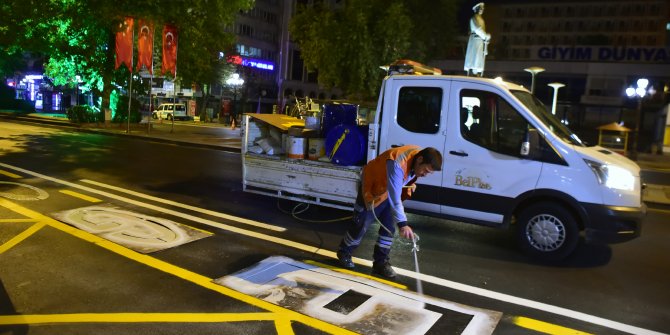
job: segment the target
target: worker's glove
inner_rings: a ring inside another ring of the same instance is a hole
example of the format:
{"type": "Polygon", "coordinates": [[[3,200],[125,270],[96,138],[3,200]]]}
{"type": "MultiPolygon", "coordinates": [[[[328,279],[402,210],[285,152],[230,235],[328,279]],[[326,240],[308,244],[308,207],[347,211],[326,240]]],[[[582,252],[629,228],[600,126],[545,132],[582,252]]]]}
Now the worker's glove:
{"type": "Polygon", "coordinates": [[[411,227],[407,225],[400,227],[399,233],[401,237],[408,239],[413,239],[414,235],[413,231],[411,227]]]}
{"type": "Polygon", "coordinates": [[[410,195],[414,193],[416,189],[417,185],[416,184],[412,184],[412,185],[407,186],[407,188],[409,192],[410,195]]]}
{"type": "Polygon", "coordinates": [[[411,198],[416,189],[416,184],[411,184],[413,185],[404,186],[402,191],[401,194],[401,201],[411,198]]]}

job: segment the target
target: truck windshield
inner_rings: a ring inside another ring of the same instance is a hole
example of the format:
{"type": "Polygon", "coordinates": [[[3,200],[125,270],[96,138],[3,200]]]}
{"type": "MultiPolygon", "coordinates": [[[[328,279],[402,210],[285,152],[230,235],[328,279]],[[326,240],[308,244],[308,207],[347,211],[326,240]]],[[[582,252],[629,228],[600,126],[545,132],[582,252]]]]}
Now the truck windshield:
{"type": "Polygon", "coordinates": [[[546,125],[551,132],[566,142],[574,145],[585,146],[585,144],[566,126],[554,115],[550,113],[542,102],[534,96],[528,92],[517,90],[511,90],[512,94],[518,99],[538,118],[546,125]]]}

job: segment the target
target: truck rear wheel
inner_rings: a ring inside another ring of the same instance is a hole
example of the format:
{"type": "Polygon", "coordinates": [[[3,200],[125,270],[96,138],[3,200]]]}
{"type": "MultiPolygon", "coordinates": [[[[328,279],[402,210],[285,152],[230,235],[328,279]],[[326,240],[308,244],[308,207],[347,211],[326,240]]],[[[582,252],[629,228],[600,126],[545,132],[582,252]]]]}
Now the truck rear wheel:
{"type": "Polygon", "coordinates": [[[517,219],[517,236],[518,242],[525,253],[534,258],[544,261],[554,261],[563,259],[572,253],[576,247],[579,239],[579,228],[573,215],[564,207],[558,204],[547,202],[541,202],[530,206],[522,210],[517,219]]]}

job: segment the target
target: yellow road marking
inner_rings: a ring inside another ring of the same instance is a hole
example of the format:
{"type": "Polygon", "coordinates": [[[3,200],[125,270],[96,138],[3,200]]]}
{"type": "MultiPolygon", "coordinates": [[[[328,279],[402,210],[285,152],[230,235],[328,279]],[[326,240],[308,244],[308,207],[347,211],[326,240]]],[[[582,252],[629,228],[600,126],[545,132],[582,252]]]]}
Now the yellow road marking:
{"type": "Polygon", "coordinates": [[[2,170],[0,170],[0,174],[13,178],[18,179],[22,178],[22,176],[6,171],[2,170]]]}
{"type": "Polygon", "coordinates": [[[303,260],[304,263],[317,266],[338,272],[352,275],[369,279],[377,281],[384,284],[398,288],[407,290],[409,288],[405,285],[373,276],[341,268],[332,266],[318,262],[310,260],[303,260]]]}
{"type": "Polygon", "coordinates": [[[23,315],[12,315],[0,316],[0,325],[38,324],[51,323],[142,323],[157,322],[190,323],[225,322],[258,321],[277,321],[278,315],[274,313],[82,313],[80,314],[23,315]]]}
{"type": "Polygon", "coordinates": [[[102,200],[86,195],[74,191],[68,190],[61,190],[58,192],[68,195],[87,201],[96,203],[97,202],[102,202],[102,200]]]}
{"type": "Polygon", "coordinates": [[[279,320],[275,320],[275,326],[278,335],[294,335],[290,320],[280,319],[279,320]]]}
{"type": "Polygon", "coordinates": [[[17,235],[5,243],[0,246],[0,254],[1,254],[8,250],[30,236],[45,226],[46,222],[41,221],[36,223],[21,233],[17,235]]]}
{"type": "Polygon", "coordinates": [[[85,241],[90,242],[127,258],[193,283],[200,286],[217,292],[251,305],[276,313],[278,318],[299,322],[330,334],[357,334],[348,330],[323,321],[273,304],[255,297],[247,295],[215,283],[212,279],[147,255],[139,253],[92,234],[65,224],[4,199],[0,197],[0,206],[7,208],[27,217],[36,219],[41,223],[62,231],[85,241]]]}
{"type": "Polygon", "coordinates": [[[20,219],[16,218],[18,219],[0,219],[0,223],[17,223],[32,222],[36,222],[36,220],[32,219],[20,219]]]}
{"type": "Polygon", "coordinates": [[[557,335],[592,335],[588,333],[561,326],[529,318],[517,316],[512,319],[512,322],[521,327],[548,334],[557,335]]]}

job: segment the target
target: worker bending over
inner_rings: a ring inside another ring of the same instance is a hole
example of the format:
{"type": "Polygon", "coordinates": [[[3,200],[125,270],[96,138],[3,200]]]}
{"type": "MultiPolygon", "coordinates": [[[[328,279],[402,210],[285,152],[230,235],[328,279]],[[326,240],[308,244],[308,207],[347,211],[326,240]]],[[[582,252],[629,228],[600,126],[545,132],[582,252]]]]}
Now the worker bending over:
{"type": "Polygon", "coordinates": [[[429,147],[424,149],[413,145],[406,145],[385,151],[365,166],[362,172],[362,180],[355,206],[353,220],[350,227],[341,241],[337,255],[341,265],[346,268],[354,268],[351,256],[352,252],[360,243],[370,224],[378,219],[381,224],[373,255],[373,273],[386,278],[394,278],[396,274],[389,261],[389,255],[393,240],[396,224],[401,236],[408,239],[413,239],[414,235],[412,229],[408,224],[402,201],[410,197],[416,187],[415,183],[417,178],[426,176],[435,171],[441,171],[442,163],[442,154],[434,148],[429,147]]]}

